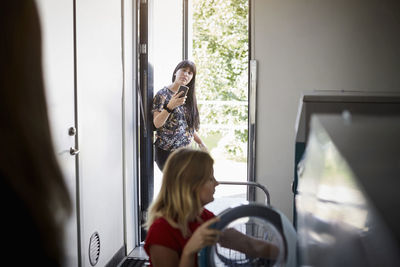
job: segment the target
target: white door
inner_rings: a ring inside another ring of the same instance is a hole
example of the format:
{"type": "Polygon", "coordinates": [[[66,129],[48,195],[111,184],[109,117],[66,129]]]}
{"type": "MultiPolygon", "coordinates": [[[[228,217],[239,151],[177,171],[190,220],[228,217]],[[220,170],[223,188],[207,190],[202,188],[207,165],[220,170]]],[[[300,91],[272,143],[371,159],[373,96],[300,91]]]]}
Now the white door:
{"type": "Polygon", "coordinates": [[[74,42],[73,11],[73,2],[68,0],[49,1],[43,0],[38,0],[37,3],[41,22],[42,34],[43,68],[49,117],[53,140],[58,159],[63,172],[66,183],[69,189],[74,209],[72,215],[67,223],[65,236],[67,237],[65,245],[66,251],[66,259],[65,266],[75,267],[78,266],[78,247],[76,199],[76,156],[70,154],[70,149],[75,147],[75,136],[72,130],[75,125],[75,107],[74,68],[74,42]]]}
{"type": "Polygon", "coordinates": [[[121,2],[108,0],[88,0],[75,2],[67,0],[51,1],[37,0],[43,32],[44,73],[51,128],[57,155],[70,191],[74,209],[73,214],[67,223],[66,242],[65,246],[67,255],[65,265],[69,267],[84,266],[105,266],[116,254],[124,256],[123,205],[123,176],[122,157],[123,153],[122,136],[122,100],[123,87],[121,21],[121,2]],[[95,247],[88,248],[94,233],[98,234],[100,242],[96,253],[96,241],[92,243],[95,247]],[[76,155],[71,155],[71,148],[81,151],[76,155]],[[72,130],[76,126],[76,135],[72,130]]]}

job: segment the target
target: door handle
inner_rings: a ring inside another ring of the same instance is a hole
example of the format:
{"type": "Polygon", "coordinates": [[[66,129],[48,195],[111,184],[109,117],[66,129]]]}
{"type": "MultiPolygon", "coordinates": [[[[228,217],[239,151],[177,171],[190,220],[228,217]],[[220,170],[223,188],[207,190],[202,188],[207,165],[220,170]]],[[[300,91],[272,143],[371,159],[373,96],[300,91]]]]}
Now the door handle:
{"type": "Polygon", "coordinates": [[[68,134],[71,136],[75,136],[77,131],[76,132],[76,128],[74,127],[70,127],[68,130],[68,134]]]}
{"type": "Polygon", "coordinates": [[[70,154],[72,155],[76,155],[80,153],[80,150],[72,147],[70,149],[70,154]]]}

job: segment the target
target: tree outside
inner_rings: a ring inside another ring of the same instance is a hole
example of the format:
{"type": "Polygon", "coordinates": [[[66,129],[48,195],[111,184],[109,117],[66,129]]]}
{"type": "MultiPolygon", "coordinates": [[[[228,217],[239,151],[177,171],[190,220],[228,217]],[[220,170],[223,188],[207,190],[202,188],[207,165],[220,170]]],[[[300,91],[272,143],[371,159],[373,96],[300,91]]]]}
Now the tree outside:
{"type": "Polygon", "coordinates": [[[200,112],[201,126],[199,133],[205,141],[213,155],[239,162],[247,162],[248,116],[248,12],[248,0],[192,0],[193,49],[192,56],[197,68],[196,86],[200,112]]]}
{"type": "MultiPolygon", "coordinates": [[[[248,0],[190,0],[190,36],[191,44],[189,48],[193,52],[188,56],[196,63],[197,69],[196,86],[201,123],[199,133],[215,161],[214,168],[215,177],[220,180],[243,181],[247,179],[248,100],[248,0]]],[[[154,43],[163,45],[153,47],[154,79],[157,90],[161,88],[170,78],[170,72],[165,72],[166,64],[176,64],[179,60],[181,52],[175,41],[165,42],[165,40],[179,40],[182,31],[180,22],[182,21],[180,6],[182,6],[182,2],[178,0],[157,0],[154,6],[153,27],[154,33],[154,43]],[[172,26],[162,23],[166,21],[172,21],[172,26]]],[[[237,199],[246,199],[246,187],[229,187],[220,185],[216,189],[215,197],[224,197],[223,203],[228,203],[232,198],[237,204],[237,199]]],[[[156,166],[154,172],[155,182],[154,195],[157,195],[160,187],[162,174],[156,166]]],[[[213,211],[222,210],[222,206],[215,209],[213,211]]]]}

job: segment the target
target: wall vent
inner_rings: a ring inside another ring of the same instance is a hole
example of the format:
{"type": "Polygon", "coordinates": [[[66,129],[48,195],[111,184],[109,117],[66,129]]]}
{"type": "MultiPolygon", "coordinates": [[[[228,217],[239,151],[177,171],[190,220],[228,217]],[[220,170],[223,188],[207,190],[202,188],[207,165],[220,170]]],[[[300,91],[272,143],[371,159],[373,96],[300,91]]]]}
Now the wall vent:
{"type": "Polygon", "coordinates": [[[96,265],[99,259],[100,251],[100,238],[98,232],[94,232],[90,238],[89,249],[89,260],[91,265],[94,266],[96,265]]]}

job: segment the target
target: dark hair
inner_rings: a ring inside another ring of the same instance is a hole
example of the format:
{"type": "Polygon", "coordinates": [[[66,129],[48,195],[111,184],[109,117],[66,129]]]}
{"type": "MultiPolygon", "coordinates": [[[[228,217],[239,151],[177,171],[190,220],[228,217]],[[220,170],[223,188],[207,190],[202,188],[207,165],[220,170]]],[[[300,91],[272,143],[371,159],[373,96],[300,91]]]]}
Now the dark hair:
{"type": "MultiPolygon", "coordinates": [[[[37,9],[34,0],[14,0],[3,2],[0,14],[0,31],[3,37],[0,46],[0,146],[5,152],[0,157],[0,174],[6,183],[25,204],[37,227],[46,255],[53,260],[61,264],[63,253],[63,226],[59,219],[66,219],[72,209],[69,194],[56,158],[54,152],[47,113],[42,67],[41,38],[40,23],[37,9]]],[[[5,218],[9,220],[13,218],[5,218]]]]}
{"type": "Polygon", "coordinates": [[[190,88],[187,94],[186,104],[187,110],[190,112],[187,114],[187,122],[190,128],[192,128],[196,130],[197,131],[199,129],[200,123],[199,115],[195,90],[196,67],[192,61],[188,60],[182,60],[176,67],[173,73],[172,78],[172,82],[174,82],[176,77],[175,76],[176,73],[179,69],[188,68],[193,72],[193,76],[191,80],[187,86],[190,88]]]}

